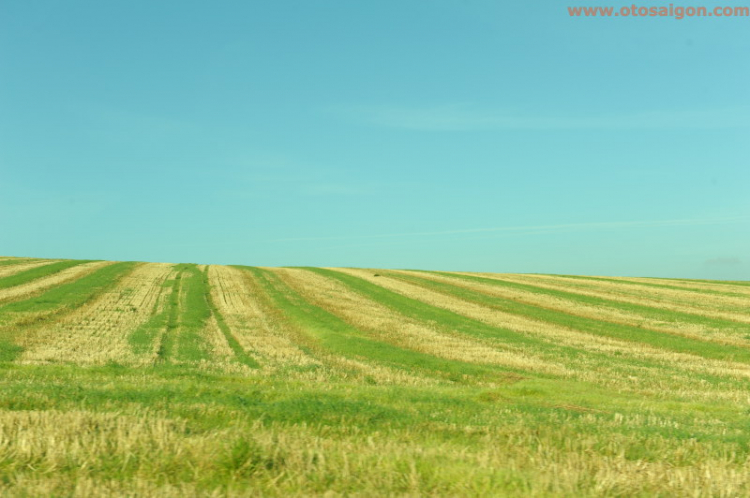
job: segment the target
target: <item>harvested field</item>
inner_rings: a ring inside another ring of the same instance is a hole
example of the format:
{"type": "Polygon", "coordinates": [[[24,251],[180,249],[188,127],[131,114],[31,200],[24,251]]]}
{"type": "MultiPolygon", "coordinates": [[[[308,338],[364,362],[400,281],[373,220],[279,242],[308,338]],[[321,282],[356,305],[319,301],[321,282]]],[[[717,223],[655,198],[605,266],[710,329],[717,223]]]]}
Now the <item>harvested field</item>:
{"type": "Polygon", "coordinates": [[[750,496],[750,440],[747,429],[750,391],[750,287],[740,282],[332,268],[274,268],[0,258],[0,493],[4,496],[375,496],[750,496]]]}

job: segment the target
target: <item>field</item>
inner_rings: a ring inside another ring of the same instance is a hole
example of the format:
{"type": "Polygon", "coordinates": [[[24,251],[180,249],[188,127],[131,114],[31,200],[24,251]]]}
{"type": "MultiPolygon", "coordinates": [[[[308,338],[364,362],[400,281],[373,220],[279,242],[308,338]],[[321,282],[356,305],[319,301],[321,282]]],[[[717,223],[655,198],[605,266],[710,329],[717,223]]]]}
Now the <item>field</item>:
{"type": "Polygon", "coordinates": [[[253,496],[336,495],[545,496],[750,496],[750,282],[319,268],[269,268],[93,261],[49,260],[0,257],[0,496],[253,496]]]}

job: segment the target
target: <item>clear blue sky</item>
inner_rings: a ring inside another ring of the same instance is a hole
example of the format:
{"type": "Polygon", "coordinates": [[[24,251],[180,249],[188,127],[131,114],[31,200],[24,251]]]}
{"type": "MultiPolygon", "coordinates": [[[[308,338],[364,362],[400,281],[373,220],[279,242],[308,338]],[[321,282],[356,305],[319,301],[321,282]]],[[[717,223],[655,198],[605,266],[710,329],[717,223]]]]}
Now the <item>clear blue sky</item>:
{"type": "Polygon", "coordinates": [[[564,0],[526,2],[452,1],[88,1],[3,0],[0,4],[0,255],[263,265],[354,266],[459,270],[750,279],[750,18],[569,18],[564,0]]]}

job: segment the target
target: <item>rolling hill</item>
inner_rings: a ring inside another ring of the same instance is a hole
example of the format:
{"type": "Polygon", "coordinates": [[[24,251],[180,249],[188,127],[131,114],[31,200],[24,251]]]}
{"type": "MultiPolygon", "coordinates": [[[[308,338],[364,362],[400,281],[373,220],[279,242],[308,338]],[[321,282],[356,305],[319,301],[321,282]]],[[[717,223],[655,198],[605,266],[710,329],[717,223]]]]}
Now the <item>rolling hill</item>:
{"type": "Polygon", "coordinates": [[[196,496],[295,495],[596,496],[750,496],[750,282],[336,268],[282,268],[18,258],[3,257],[0,268],[0,494],[14,496],[196,496]]]}

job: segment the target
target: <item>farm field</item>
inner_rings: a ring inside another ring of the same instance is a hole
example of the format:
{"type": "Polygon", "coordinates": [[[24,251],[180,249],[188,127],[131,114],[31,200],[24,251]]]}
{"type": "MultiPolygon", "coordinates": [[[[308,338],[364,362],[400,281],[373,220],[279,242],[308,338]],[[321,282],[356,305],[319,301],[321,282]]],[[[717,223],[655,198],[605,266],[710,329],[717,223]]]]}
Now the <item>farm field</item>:
{"type": "Polygon", "coordinates": [[[549,496],[750,496],[750,282],[330,268],[268,268],[209,265],[64,260],[0,257],[0,496],[308,496],[312,495],[549,496]]]}

